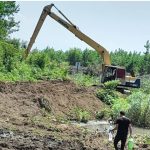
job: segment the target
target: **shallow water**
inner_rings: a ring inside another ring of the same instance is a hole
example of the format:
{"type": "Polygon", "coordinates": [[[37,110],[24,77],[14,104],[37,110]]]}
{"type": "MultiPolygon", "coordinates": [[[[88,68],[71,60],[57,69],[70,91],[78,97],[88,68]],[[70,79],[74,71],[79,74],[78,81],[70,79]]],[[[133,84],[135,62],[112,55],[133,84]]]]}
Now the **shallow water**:
{"type": "MultiPolygon", "coordinates": [[[[72,124],[82,127],[86,128],[91,131],[93,132],[95,131],[104,132],[108,132],[109,128],[110,128],[110,124],[106,121],[102,120],[103,121],[92,120],[90,121],[89,121],[86,123],[72,122],[72,124]]],[[[150,135],[150,129],[141,128],[137,127],[133,127],[133,134],[139,134],[146,135],[150,135]]]]}

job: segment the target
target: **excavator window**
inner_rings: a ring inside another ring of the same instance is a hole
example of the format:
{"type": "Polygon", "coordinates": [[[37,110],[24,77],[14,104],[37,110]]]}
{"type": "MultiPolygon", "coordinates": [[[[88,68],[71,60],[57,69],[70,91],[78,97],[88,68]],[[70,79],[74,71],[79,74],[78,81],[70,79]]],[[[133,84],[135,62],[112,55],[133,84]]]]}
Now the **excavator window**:
{"type": "Polygon", "coordinates": [[[117,69],[115,67],[109,66],[105,66],[105,67],[102,79],[102,83],[113,80],[117,79],[116,78],[116,73],[117,69]]]}
{"type": "Polygon", "coordinates": [[[117,78],[125,79],[125,69],[121,68],[117,68],[117,78]]]}

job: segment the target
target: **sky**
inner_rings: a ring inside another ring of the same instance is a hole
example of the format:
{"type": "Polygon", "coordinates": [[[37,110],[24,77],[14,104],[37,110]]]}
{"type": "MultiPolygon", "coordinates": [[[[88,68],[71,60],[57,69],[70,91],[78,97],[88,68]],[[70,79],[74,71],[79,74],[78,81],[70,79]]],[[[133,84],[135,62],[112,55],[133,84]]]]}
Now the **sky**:
{"type": "MultiPolygon", "coordinates": [[[[65,1],[17,1],[16,3],[20,5],[20,10],[15,16],[16,21],[20,21],[20,31],[16,32],[11,35],[12,38],[19,38],[22,40],[29,42],[30,38],[31,37],[44,6],[54,3],[56,7],[60,9],[81,31],[90,37],[104,47],[110,52],[120,48],[125,49],[123,50],[134,52],[134,51],[141,52],[145,52],[144,44],[145,44],[147,40],[150,40],[150,1],[124,1],[126,2],[120,1],[65,1]]],[[[82,41],[81,41],[70,32],[57,22],[50,17],[48,15],[36,39],[32,49],[37,48],[41,50],[48,46],[57,50],[61,50],[65,51],[75,47],[80,48],[83,50],[87,48],[93,49],[91,47],[82,41]]],[[[52,11],[58,14],[53,7],[52,11]]]]}

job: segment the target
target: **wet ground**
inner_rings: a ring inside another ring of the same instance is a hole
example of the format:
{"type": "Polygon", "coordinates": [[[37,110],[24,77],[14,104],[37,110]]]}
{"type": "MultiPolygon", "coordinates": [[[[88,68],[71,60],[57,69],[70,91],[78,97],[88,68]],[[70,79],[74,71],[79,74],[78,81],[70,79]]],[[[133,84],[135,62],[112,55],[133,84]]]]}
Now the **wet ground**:
{"type": "Polygon", "coordinates": [[[59,150],[78,149],[82,149],[83,145],[80,141],[74,141],[70,142],[66,140],[59,140],[55,138],[52,136],[37,136],[33,135],[30,133],[22,133],[16,132],[16,133],[1,129],[0,140],[0,150],[4,150],[8,149],[15,150],[50,150],[59,150]]]}
{"type": "MultiPolygon", "coordinates": [[[[94,131],[92,132],[97,131],[98,131],[102,133],[103,133],[107,132],[110,126],[110,124],[106,121],[105,120],[101,121],[96,120],[92,120],[86,123],[84,123],[72,122],[72,123],[78,126],[87,128],[89,131],[94,131]]],[[[147,129],[135,127],[133,125],[133,134],[136,135],[134,134],[138,135],[136,134],[145,135],[150,135],[150,129],[147,129]]]]}

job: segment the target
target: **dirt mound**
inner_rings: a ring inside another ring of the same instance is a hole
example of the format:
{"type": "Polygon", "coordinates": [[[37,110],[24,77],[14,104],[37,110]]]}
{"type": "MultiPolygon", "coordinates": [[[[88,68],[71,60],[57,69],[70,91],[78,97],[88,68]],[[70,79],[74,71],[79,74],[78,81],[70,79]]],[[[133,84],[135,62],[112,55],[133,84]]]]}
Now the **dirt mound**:
{"type": "Polygon", "coordinates": [[[92,88],[88,88],[80,87],[74,84],[73,82],[69,81],[41,81],[43,82],[38,82],[32,83],[28,82],[6,83],[0,83],[0,104],[1,102],[0,109],[0,115],[1,121],[3,120],[10,122],[14,122],[20,124],[23,122],[24,118],[33,116],[37,115],[41,113],[41,108],[46,108],[44,109],[48,111],[55,116],[59,116],[64,117],[69,116],[74,109],[75,108],[83,108],[87,111],[90,112],[91,116],[94,116],[95,112],[101,109],[103,105],[102,102],[97,99],[94,94],[94,90],[92,88]]]}
{"type": "Polygon", "coordinates": [[[37,149],[57,149],[68,150],[74,149],[76,150],[81,149],[85,149],[89,150],[88,142],[84,143],[85,133],[84,135],[84,130],[74,126],[70,124],[66,124],[59,121],[58,116],[64,118],[68,118],[72,112],[75,108],[82,108],[90,113],[93,118],[95,114],[95,111],[99,111],[103,106],[101,101],[95,97],[94,92],[94,88],[90,88],[80,87],[76,85],[70,81],[43,81],[32,83],[28,82],[6,83],[0,83],[0,133],[0,149],[37,149]]]}

